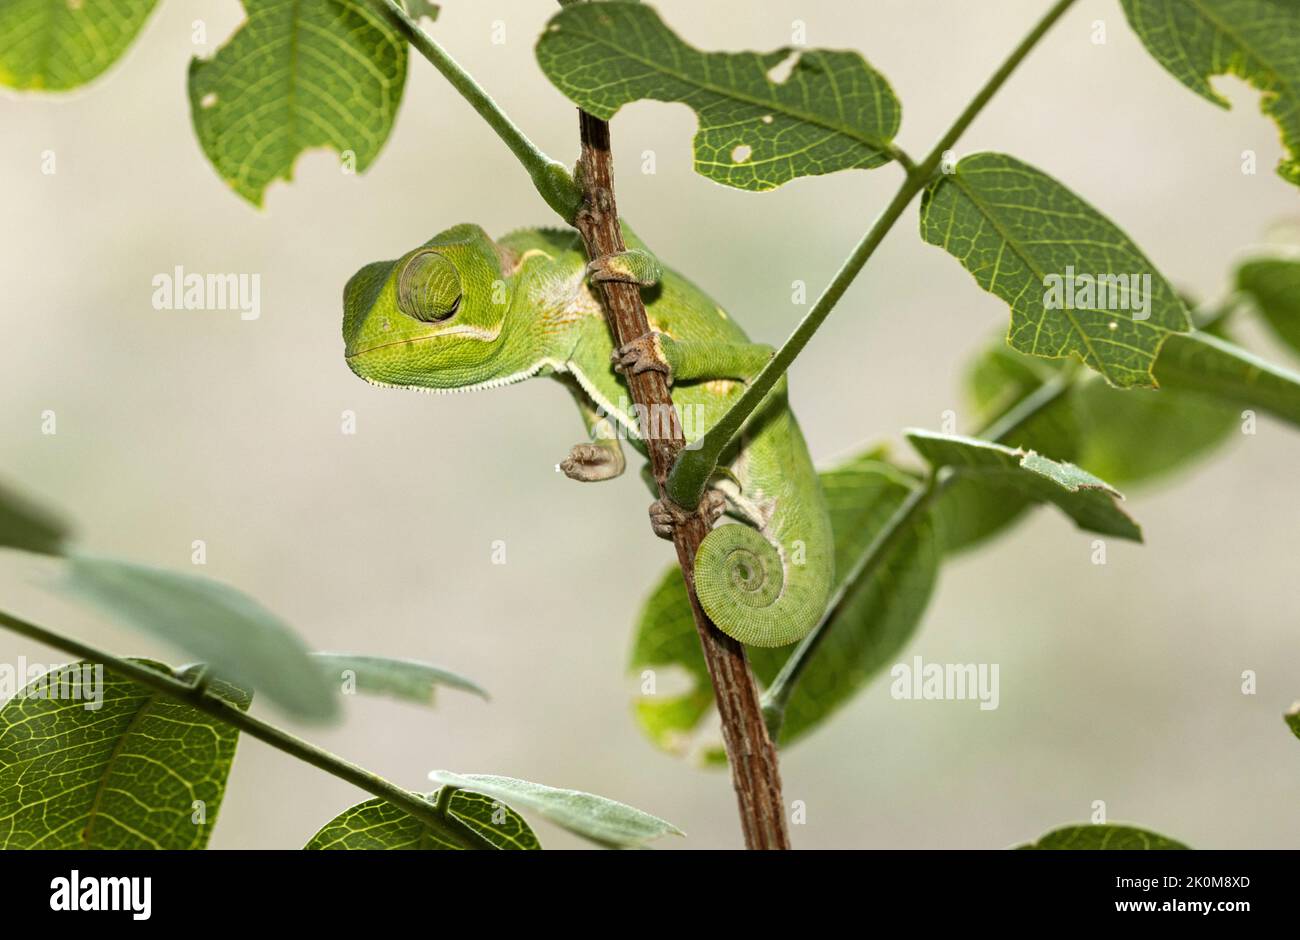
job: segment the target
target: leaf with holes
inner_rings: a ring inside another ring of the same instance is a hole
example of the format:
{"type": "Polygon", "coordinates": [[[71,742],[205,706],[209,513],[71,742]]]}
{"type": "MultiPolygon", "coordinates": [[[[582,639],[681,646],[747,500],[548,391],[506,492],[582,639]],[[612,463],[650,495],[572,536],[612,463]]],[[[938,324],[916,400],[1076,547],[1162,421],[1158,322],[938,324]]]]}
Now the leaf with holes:
{"type": "Polygon", "coordinates": [[[192,59],[188,85],[192,119],[201,146],[219,175],[242,197],[261,207],[267,187],[276,179],[292,180],[293,165],[304,150],[330,146],[362,172],[374,161],[389,136],[402,95],[407,66],[407,45],[390,24],[364,0],[242,0],[249,17],[211,60],[192,59]]]}
{"type": "Polygon", "coordinates": [[[1116,504],[1123,497],[1105,482],[1072,464],[1055,461],[1031,451],[1025,451],[978,439],[912,429],[904,433],[914,447],[935,468],[951,467],[960,474],[1011,486],[1035,501],[1054,503],[1073,519],[1080,528],[1141,542],[1141,529],[1116,504]]]}
{"type": "Polygon", "coordinates": [[[797,177],[824,174],[851,168],[874,168],[889,162],[893,139],[901,122],[901,106],[885,78],[869,66],[857,52],[779,49],[768,53],[704,53],[682,42],[648,5],[624,2],[570,5],[552,19],[537,45],[538,62],[552,83],[583,110],[608,121],[623,105],[642,99],[685,103],[696,111],[700,124],[694,140],[695,171],[717,182],[752,191],[771,190],[797,177]],[[770,74],[793,57],[797,59],[784,81],[774,81],[770,74]]]}
{"type": "Polygon", "coordinates": [[[428,775],[430,779],[442,785],[472,791],[524,809],[532,809],[556,824],[576,834],[604,845],[620,847],[636,847],[665,835],[685,835],[678,828],[663,820],[625,804],[586,792],[556,788],[508,777],[476,774],[463,775],[436,769],[428,775]]]}
{"type": "Polygon", "coordinates": [[[1280,259],[1257,259],[1242,264],[1236,271],[1237,288],[1251,298],[1256,309],[1274,331],[1293,351],[1300,353],[1300,260],[1280,259]]]}
{"type": "Polygon", "coordinates": [[[7,0],[0,4],[0,84],[20,90],[65,91],[79,87],[97,78],[119,59],[137,36],[158,0],[7,0]]]}
{"type": "Polygon", "coordinates": [[[1208,79],[1216,75],[1234,75],[1262,91],[1261,110],[1276,121],[1289,156],[1280,161],[1277,173],[1287,180],[1300,186],[1300,5],[1293,0],[1121,0],[1127,19],[1149,52],[1170,74],[1206,100],[1226,109],[1230,102],[1215,92],[1208,79]]]}
{"type": "MultiPolygon", "coordinates": [[[[314,835],[304,848],[310,850],[459,850],[463,846],[448,841],[401,808],[385,800],[377,798],[355,805],[333,819],[314,835]]],[[[493,798],[465,790],[456,790],[451,797],[446,811],[502,850],[537,850],[542,846],[527,822],[512,809],[493,798]]],[[[436,804],[440,790],[427,797],[436,804]]]]}
{"type": "Polygon", "coordinates": [[[1191,329],[1188,313],[1173,288],[1119,228],[1056,180],[1011,156],[981,152],[965,158],[927,187],[921,202],[921,233],[926,242],[943,247],[971,272],[981,287],[1009,303],[1013,315],[1006,342],[1014,349],[1047,359],[1076,355],[1116,386],[1153,386],[1152,366],[1166,336],[1191,329]]]}
{"type": "Polygon", "coordinates": [[[1033,843],[1017,847],[1026,850],[1178,850],[1189,849],[1186,845],[1153,832],[1135,827],[1113,824],[1090,824],[1067,826],[1051,831],[1033,843]]]}
{"type": "MultiPolygon", "coordinates": [[[[779,741],[785,747],[816,729],[856,695],[882,667],[893,661],[918,627],[937,578],[939,547],[930,521],[924,516],[898,541],[881,566],[854,589],[837,618],[830,625],[788,701],[779,741]]],[[[629,671],[681,669],[686,673],[687,689],[674,693],[664,690],[642,696],[636,703],[637,720],[651,741],[665,750],[682,753],[713,703],[712,689],[679,570],[675,567],[667,571],[643,607],[638,622],[629,671]]],[[[882,460],[880,451],[869,451],[820,474],[834,533],[835,571],[843,578],[914,487],[917,481],[882,460]]],[[[746,648],[759,682],[770,685],[795,648],[746,648]]]]}
{"type": "MultiPolygon", "coordinates": [[[[215,823],[236,749],[238,733],[232,726],[134,681],[114,675],[90,663],[78,663],[46,673],[0,708],[0,849],[196,849],[205,847],[215,823]]],[[[211,691],[246,711],[252,697],[226,683],[213,683],[211,691]]],[[[147,660],[134,661],[171,676],[168,666],[147,660]]],[[[193,681],[201,667],[195,666],[178,673],[180,679],[193,681]]]]}

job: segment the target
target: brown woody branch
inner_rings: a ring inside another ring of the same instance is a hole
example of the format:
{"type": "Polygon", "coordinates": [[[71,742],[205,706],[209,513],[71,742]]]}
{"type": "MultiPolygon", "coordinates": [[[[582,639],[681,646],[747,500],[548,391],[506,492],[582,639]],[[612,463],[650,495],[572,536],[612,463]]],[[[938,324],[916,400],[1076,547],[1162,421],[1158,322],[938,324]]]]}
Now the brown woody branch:
{"type": "MultiPolygon", "coordinates": [[[[695,590],[693,570],[696,553],[711,526],[698,512],[676,527],[673,539],[714,690],[747,849],[789,849],[777,755],[763,719],[758,691],[742,644],[717,629],[700,606],[695,590]]],[[[625,249],[616,208],[608,123],[580,111],[581,149],[577,177],[584,198],[574,223],[583,238],[589,259],[600,258],[625,249]]],[[[626,377],[642,423],[642,435],[661,497],[666,497],[665,480],[685,440],[663,374],[655,370],[626,377]],[[645,420],[648,415],[673,414],[672,421],[645,420]]],[[[606,281],[602,284],[605,309],[616,344],[623,345],[651,331],[637,285],[606,281]]]]}

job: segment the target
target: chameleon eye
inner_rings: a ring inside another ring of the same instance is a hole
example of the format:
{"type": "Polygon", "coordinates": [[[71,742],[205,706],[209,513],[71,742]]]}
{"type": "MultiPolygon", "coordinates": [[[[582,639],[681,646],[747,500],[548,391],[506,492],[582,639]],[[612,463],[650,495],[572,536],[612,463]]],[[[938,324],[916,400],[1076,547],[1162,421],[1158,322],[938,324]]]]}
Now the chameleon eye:
{"type": "Polygon", "coordinates": [[[460,278],[454,264],[436,251],[429,250],[416,254],[406,262],[398,278],[397,295],[399,309],[407,315],[424,322],[433,322],[447,319],[457,311],[462,295],[460,278]]]}

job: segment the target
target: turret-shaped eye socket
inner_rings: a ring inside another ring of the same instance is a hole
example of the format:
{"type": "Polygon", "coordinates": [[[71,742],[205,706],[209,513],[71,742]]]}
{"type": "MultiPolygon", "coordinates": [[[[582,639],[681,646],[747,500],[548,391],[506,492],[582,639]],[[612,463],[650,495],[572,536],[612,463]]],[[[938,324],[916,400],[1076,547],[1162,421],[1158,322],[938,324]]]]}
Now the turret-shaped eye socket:
{"type": "Polygon", "coordinates": [[[459,275],[454,264],[436,251],[428,250],[415,255],[406,262],[399,276],[397,290],[399,309],[407,315],[424,322],[433,322],[447,319],[456,312],[463,294],[459,275]]]}

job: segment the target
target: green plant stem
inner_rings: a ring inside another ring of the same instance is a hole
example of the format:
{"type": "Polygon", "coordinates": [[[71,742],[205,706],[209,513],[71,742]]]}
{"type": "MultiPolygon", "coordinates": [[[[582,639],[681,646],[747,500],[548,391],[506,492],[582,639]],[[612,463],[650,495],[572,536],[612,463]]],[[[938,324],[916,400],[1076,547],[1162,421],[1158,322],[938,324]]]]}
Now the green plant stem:
{"type": "MultiPolygon", "coordinates": [[[[866,582],[888,558],[903,536],[907,534],[940,495],[950,487],[959,474],[945,470],[938,473],[932,471],[909,494],[859,557],[831,599],[826,612],[817,625],[795,649],[763,696],[763,712],[771,737],[777,738],[790,697],[811,660],[858,587],[866,582]]],[[[979,436],[997,442],[1003,442],[1022,428],[1032,419],[1069,393],[1075,384],[1077,372],[1070,364],[1059,373],[1019,401],[980,432],[979,436]]]]}
{"type": "Polygon", "coordinates": [[[538,192],[551,208],[567,223],[572,223],[580,204],[581,195],[566,167],[543,153],[505,113],[477,82],[393,0],[370,0],[372,6],[392,24],[424,58],[434,66],[500,137],[526,170],[538,192]]]}
{"type": "MultiPolygon", "coordinates": [[[[927,186],[951,148],[1033,48],[1076,0],[1058,0],[1006,59],[921,163],[908,171],[901,187],[800,323],[742,395],[699,442],[697,448],[681,452],[666,483],[670,498],[684,508],[697,506],[720,457],[745,422],[767,396],[819,328],[915,196],[927,186]]],[[[907,168],[910,160],[900,161],[907,168]]]]}
{"type": "Polygon", "coordinates": [[[497,849],[494,845],[468,826],[445,811],[445,805],[436,806],[419,794],[400,787],[366,770],[268,723],[247,714],[232,704],[208,692],[205,687],[192,685],[134,662],[116,657],[0,611],[0,626],[31,639],[79,658],[102,665],[110,672],[147,686],[212,716],[280,750],[390,802],[416,817],[440,835],[467,849],[497,849]]]}

